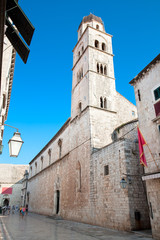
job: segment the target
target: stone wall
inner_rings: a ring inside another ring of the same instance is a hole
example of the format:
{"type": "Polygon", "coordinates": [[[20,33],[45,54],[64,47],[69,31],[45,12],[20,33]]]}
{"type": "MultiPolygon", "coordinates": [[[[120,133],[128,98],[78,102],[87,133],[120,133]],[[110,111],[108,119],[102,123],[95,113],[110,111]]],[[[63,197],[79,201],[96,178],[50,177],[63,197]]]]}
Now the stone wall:
{"type": "Polygon", "coordinates": [[[138,155],[138,151],[133,154],[132,149],[135,143],[130,140],[126,139],[122,139],[115,142],[92,154],[91,163],[91,175],[90,179],[91,189],[90,195],[91,205],[92,218],[93,224],[100,225],[106,227],[129,231],[135,229],[145,229],[149,227],[149,223],[148,210],[146,198],[145,193],[145,188],[141,180],[141,175],[143,170],[139,163],[138,155]],[[121,189],[120,184],[122,177],[126,178],[128,185],[126,189],[121,189]],[[135,211],[140,212],[141,216],[140,222],[135,220],[135,211]],[[105,176],[105,166],[108,166],[109,170],[109,174],[105,176]],[[128,179],[126,173],[130,177],[131,182],[129,185],[128,179]]]}
{"type": "Polygon", "coordinates": [[[21,190],[23,186],[22,181],[22,180],[24,176],[24,172],[29,169],[29,166],[27,165],[22,165],[4,164],[0,164],[0,206],[3,206],[5,198],[9,200],[9,204],[10,206],[14,205],[18,205],[20,208],[21,200],[21,190]],[[4,188],[10,188],[12,189],[12,193],[10,194],[2,194],[3,187],[4,188]]]}

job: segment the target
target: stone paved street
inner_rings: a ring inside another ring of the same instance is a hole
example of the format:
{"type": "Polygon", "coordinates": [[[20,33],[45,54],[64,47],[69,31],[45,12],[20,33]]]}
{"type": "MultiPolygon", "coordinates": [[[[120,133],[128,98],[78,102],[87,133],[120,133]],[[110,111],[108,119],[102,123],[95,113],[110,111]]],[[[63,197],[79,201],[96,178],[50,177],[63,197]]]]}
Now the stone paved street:
{"type": "Polygon", "coordinates": [[[139,239],[144,240],[152,240],[151,236],[144,233],[144,235],[139,233],[131,233],[121,232],[100,227],[69,221],[61,220],[57,220],[44,216],[30,213],[22,219],[22,218],[18,213],[13,215],[5,216],[0,215],[0,239],[7,240],[16,240],[20,239],[25,240],[45,240],[43,239],[52,240],[97,240],[95,239],[104,240],[126,240],[124,239],[133,240],[139,239]]]}

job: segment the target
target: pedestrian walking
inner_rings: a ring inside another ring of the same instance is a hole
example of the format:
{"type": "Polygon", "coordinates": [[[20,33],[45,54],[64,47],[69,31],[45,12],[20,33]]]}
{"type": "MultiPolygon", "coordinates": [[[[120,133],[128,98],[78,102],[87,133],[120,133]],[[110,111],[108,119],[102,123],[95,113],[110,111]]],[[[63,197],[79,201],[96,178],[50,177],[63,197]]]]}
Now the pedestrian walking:
{"type": "Polygon", "coordinates": [[[16,213],[15,212],[15,206],[13,204],[12,209],[12,214],[16,213]]]}
{"type": "Polygon", "coordinates": [[[19,210],[20,215],[22,215],[22,205],[19,210]]]}
{"type": "Polygon", "coordinates": [[[17,204],[15,208],[16,212],[18,212],[19,208],[17,204]]]}
{"type": "Polygon", "coordinates": [[[22,215],[22,219],[24,217],[26,209],[25,208],[24,206],[21,211],[22,215]]]}

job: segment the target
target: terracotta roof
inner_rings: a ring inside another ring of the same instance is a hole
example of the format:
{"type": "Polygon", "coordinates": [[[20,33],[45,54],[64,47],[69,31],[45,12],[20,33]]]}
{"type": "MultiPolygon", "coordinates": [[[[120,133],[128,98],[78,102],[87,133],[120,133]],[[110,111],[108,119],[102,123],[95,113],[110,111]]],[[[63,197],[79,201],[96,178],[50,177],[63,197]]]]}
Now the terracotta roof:
{"type": "Polygon", "coordinates": [[[91,22],[93,20],[94,20],[102,24],[103,24],[102,19],[101,18],[96,16],[92,14],[89,15],[84,17],[83,18],[80,24],[78,30],[82,24],[82,23],[91,22]]]}
{"type": "Polygon", "coordinates": [[[146,72],[147,74],[148,70],[149,72],[151,68],[160,61],[160,54],[158,55],[157,56],[157,57],[152,60],[140,73],[129,82],[129,84],[134,85],[134,83],[145,75],[146,72]]]}

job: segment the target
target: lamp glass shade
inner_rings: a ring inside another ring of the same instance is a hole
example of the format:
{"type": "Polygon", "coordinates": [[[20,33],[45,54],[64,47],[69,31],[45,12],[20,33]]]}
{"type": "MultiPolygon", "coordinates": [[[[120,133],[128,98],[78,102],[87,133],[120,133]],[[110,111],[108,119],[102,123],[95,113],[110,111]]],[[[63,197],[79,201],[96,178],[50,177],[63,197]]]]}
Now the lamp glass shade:
{"type": "Polygon", "coordinates": [[[122,189],[125,189],[127,185],[127,183],[125,179],[123,177],[120,182],[120,185],[122,189]]]}
{"type": "Polygon", "coordinates": [[[9,151],[10,157],[16,157],[18,156],[23,143],[23,142],[22,140],[19,132],[15,132],[13,136],[9,141],[8,143],[9,145],[9,151]]]}

